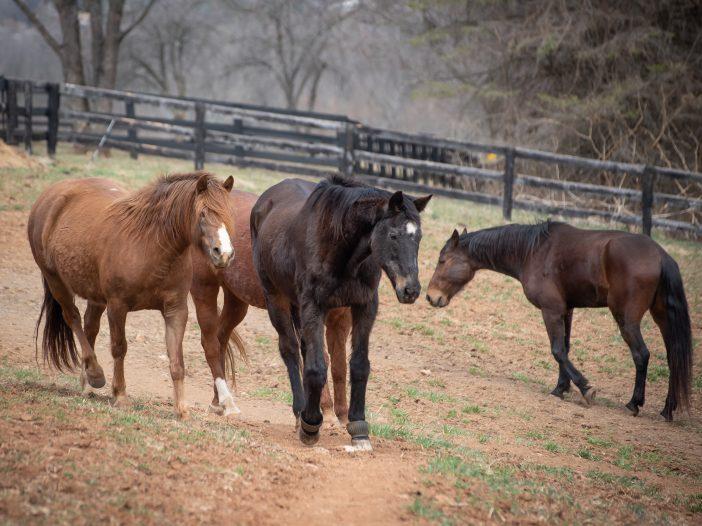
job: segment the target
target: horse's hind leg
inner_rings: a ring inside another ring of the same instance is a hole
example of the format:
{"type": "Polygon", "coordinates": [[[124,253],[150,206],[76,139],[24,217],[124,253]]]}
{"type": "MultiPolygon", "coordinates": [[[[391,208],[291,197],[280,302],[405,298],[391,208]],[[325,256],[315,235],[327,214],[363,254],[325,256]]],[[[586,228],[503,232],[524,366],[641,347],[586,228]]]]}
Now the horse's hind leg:
{"type": "Polygon", "coordinates": [[[99,330],[101,317],[107,306],[89,301],[88,301],[84,316],[84,330],[91,354],[89,356],[83,355],[84,365],[81,374],[81,383],[84,393],[89,392],[89,388],[86,384],[92,385],[95,381],[95,372],[96,368],[102,376],[104,386],[104,375],[101,368],[97,362],[97,358],[94,352],[95,343],[99,330]]]}
{"type": "Polygon", "coordinates": [[[174,401],[176,413],[179,418],[184,419],[187,417],[188,413],[187,405],[185,401],[184,386],[184,381],[185,369],[184,365],[182,343],[187,321],[188,314],[187,303],[187,290],[185,296],[175,300],[171,303],[164,305],[163,315],[165,323],[166,343],[169,360],[171,378],[172,378],[174,390],[174,401]]]}
{"type": "Polygon", "coordinates": [[[326,339],[331,365],[331,373],[334,386],[334,411],[340,423],[344,425],[348,424],[348,407],[346,387],[347,383],[347,369],[346,342],[351,331],[352,319],[350,308],[330,310],[326,322],[326,339]]]}
{"type": "Polygon", "coordinates": [[[126,306],[120,302],[110,302],[107,307],[107,314],[110,331],[111,349],[113,360],[113,373],[112,388],[114,399],[114,405],[119,407],[128,405],[128,401],[126,393],[126,382],[124,376],[124,361],[127,350],[127,342],[125,334],[125,328],[126,318],[128,310],[126,306]]]}
{"type": "Polygon", "coordinates": [[[104,374],[102,369],[98,363],[93,347],[94,339],[91,343],[86,335],[81,324],[81,320],[80,313],[74,302],[74,295],[57,276],[49,275],[45,274],[45,278],[49,287],[51,293],[60,305],[64,319],[77,338],[82,352],[83,369],[85,372],[87,380],[91,387],[96,388],[100,388],[104,386],[106,382],[104,374]]]}
{"type": "MultiPolygon", "coordinates": [[[[556,387],[551,392],[551,394],[562,399],[564,397],[564,393],[570,391],[571,383],[570,377],[568,375],[563,364],[559,363],[559,374],[556,387]]],[[[569,309],[566,314],[564,319],[565,333],[564,340],[566,357],[569,355],[570,345],[571,329],[572,325],[573,309],[569,309]]]]}

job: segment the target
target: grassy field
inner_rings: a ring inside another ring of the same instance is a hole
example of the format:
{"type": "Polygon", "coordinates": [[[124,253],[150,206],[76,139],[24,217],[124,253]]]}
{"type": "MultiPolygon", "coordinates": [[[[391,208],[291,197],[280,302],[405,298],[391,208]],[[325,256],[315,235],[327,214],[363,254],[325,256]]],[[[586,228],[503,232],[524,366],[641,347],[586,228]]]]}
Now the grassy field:
{"type": "MultiPolygon", "coordinates": [[[[241,333],[250,346],[251,364],[238,366],[238,390],[244,413],[242,419],[225,421],[204,412],[212,390],[195,320],[191,319],[185,341],[188,389],[197,405],[189,422],[174,420],[166,383],[135,381],[164,374],[162,329],[157,318],[135,316],[127,361],[128,385],[135,401],[130,409],[111,408],[107,396],[82,398],[74,376],[54,374],[35,366],[31,331],[38,312],[39,281],[24,238],[27,211],[38,194],[51,182],[68,177],[108,177],[134,189],[162,173],[192,170],[190,163],[145,156],[134,162],[121,152],[93,161],[62,146],[56,161],[41,170],[0,169],[0,239],[6,252],[0,258],[1,307],[8,326],[0,334],[0,523],[148,522],[206,522],[322,524],[333,520],[356,524],[409,522],[444,524],[508,522],[585,523],[698,523],[702,517],[702,368],[696,355],[692,412],[667,425],[657,416],[664,402],[668,372],[660,334],[648,314],[641,327],[652,354],[648,375],[647,403],[640,417],[632,418],[622,409],[633,388],[634,367],[614,322],[607,310],[575,311],[572,359],[601,391],[594,407],[586,407],[575,393],[561,401],[547,395],[558,376],[538,311],[528,304],[517,281],[485,271],[446,309],[431,309],[422,298],[412,307],[398,304],[386,279],[381,286],[381,306],[372,341],[368,407],[375,449],[369,456],[350,456],[340,448],[348,440],[344,431],[327,429],[318,449],[304,449],[295,438],[289,410],[289,387],[277,353],[277,340],[263,312],[250,312],[241,333]]],[[[424,215],[419,275],[425,288],[442,245],[454,227],[481,228],[502,223],[500,208],[434,198],[424,215]]],[[[696,347],[702,332],[702,244],[655,237],[680,264],[686,286],[696,347]]],[[[232,173],[240,189],[259,192],[285,177],[279,174],[211,165],[206,168],[223,177],[232,173]]],[[[106,335],[101,334],[97,345],[102,365],[109,371],[106,335]]],[[[533,222],[544,218],[516,211],[515,222],[533,222]]]]}

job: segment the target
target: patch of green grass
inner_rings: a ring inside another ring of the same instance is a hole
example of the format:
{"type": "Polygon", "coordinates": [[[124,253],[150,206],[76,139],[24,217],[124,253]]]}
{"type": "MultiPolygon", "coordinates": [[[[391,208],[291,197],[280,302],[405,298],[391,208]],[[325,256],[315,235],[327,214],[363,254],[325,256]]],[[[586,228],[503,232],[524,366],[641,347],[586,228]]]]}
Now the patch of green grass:
{"type": "Polygon", "coordinates": [[[657,382],[661,380],[667,380],[669,375],[669,371],[667,366],[655,364],[651,364],[648,368],[647,379],[652,382],[657,382]]]}
{"type": "Polygon", "coordinates": [[[450,518],[445,515],[442,511],[430,503],[420,497],[416,497],[415,499],[409,507],[410,512],[421,518],[431,522],[436,522],[444,526],[449,526],[453,523],[450,518]]]}
{"type": "Polygon", "coordinates": [[[544,448],[548,451],[551,452],[556,453],[561,451],[561,447],[557,444],[555,442],[549,441],[544,444],[544,448]]]}
{"type": "Polygon", "coordinates": [[[522,382],[526,384],[535,384],[545,386],[545,382],[541,380],[531,378],[525,374],[520,372],[512,373],[512,378],[518,381],[522,382]]]}
{"type": "Polygon", "coordinates": [[[621,468],[628,470],[632,469],[633,446],[627,445],[619,448],[617,452],[617,458],[615,459],[614,464],[621,468]]]}
{"type": "Polygon", "coordinates": [[[607,448],[612,447],[613,443],[612,441],[591,435],[587,435],[587,440],[588,444],[598,447],[607,448]]]}
{"type": "Polygon", "coordinates": [[[551,466],[539,464],[530,464],[527,463],[520,465],[520,468],[526,471],[537,471],[545,473],[556,478],[572,481],[574,477],[574,473],[572,469],[568,467],[558,466],[551,466]]]}
{"type": "Polygon", "coordinates": [[[687,498],[687,509],[691,512],[695,514],[702,513],[702,493],[696,493],[698,494],[688,495],[687,498]]]}
{"type": "Polygon", "coordinates": [[[652,487],[647,489],[647,486],[644,481],[634,476],[632,477],[616,475],[598,470],[591,470],[586,473],[587,477],[592,480],[609,485],[614,485],[629,489],[635,489],[646,492],[647,494],[652,492],[654,488],[652,487]]]}
{"type": "Polygon", "coordinates": [[[601,456],[598,456],[588,449],[583,448],[583,449],[578,450],[577,455],[581,458],[588,460],[597,461],[601,460],[601,456]]]}
{"type": "Polygon", "coordinates": [[[392,407],[390,411],[393,421],[397,425],[403,426],[409,424],[409,416],[407,412],[401,409],[396,407],[392,407]]]}
{"type": "Polygon", "coordinates": [[[487,376],[485,372],[480,368],[476,366],[471,366],[468,370],[469,374],[473,376],[483,377],[483,378],[487,376]]]}
{"type": "Polygon", "coordinates": [[[471,404],[472,405],[467,405],[465,406],[461,409],[462,413],[467,414],[480,414],[485,412],[485,409],[477,405],[471,404]]]}
{"type": "Polygon", "coordinates": [[[442,425],[442,431],[444,435],[453,436],[465,436],[469,434],[466,430],[458,427],[447,424],[442,425]]]}
{"type": "Polygon", "coordinates": [[[448,419],[452,419],[457,417],[457,411],[454,409],[447,411],[446,418],[448,419]]]}
{"type": "Polygon", "coordinates": [[[538,440],[542,440],[546,438],[545,434],[539,431],[532,430],[532,431],[527,432],[525,436],[528,438],[538,440]]]}
{"type": "Polygon", "coordinates": [[[444,388],[446,387],[446,383],[439,379],[432,379],[428,381],[428,384],[433,387],[444,388]]]}
{"type": "Polygon", "coordinates": [[[424,399],[430,401],[434,403],[455,402],[454,398],[446,394],[433,391],[426,391],[418,389],[414,387],[408,387],[406,390],[406,394],[413,399],[424,399]]]}
{"type": "Polygon", "coordinates": [[[260,387],[250,393],[253,397],[275,400],[284,403],[288,405],[292,405],[293,399],[292,393],[286,390],[276,388],[264,387],[260,387]]]}

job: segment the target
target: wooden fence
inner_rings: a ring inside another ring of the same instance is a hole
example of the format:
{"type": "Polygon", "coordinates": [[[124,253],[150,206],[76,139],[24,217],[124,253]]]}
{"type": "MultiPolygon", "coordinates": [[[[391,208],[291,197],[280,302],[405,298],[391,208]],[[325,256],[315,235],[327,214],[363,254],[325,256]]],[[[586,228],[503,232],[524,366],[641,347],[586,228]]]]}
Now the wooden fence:
{"type": "Polygon", "coordinates": [[[48,155],[54,155],[57,140],[128,150],[134,158],[144,153],[192,160],[198,170],[208,161],[319,177],[336,171],[361,176],[376,185],[434,194],[501,206],[504,218],[510,221],[513,209],[536,211],[551,215],[582,218],[592,217],[640,227],[649,235],[653,226],[702,239],[702,174],[661,167],[584,158],[517,147],[451,140],[368,127],[342,116],[184,97],[172,97],[67,84],[50,84],[0,78],[0,132],[9,144],[23,144],[31,152],[32,141],[47,140],[48,155]],[[617,185],[583,182],[582,172],[623,176],[617,185]],[[558,177],[542,177],[543,167],[556,167],[558,177]],[[579,180],[563,179],[563,174],[577,174],[579,180]],[[528,166],[532,174],[518,168],[519,163],[528,166]],[[588,207],[577,206],[586,199],[588,207]]]}

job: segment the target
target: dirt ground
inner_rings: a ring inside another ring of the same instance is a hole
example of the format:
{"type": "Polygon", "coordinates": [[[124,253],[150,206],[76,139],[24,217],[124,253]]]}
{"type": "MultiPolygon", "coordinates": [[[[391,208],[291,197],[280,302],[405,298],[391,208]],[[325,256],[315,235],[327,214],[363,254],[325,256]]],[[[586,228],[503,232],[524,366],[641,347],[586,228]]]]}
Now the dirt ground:
{"type": "MultiPolygon", "coordinates": [[[[372,371],[367,404],[374,449],[371,453],[347,453],[348,436],[342,428],[326,425],[318,446],[305,449],[295,437],[287,378],[266,313],[252,308],[239,330],[249,347],[250,364],[238,364],[237,401],[244,413],[227,419],[206,413],[213,389],[192,307],[185,339],[186,388],[193,415],[184,423],[174,418],[162,319],[154,312],[131,313],[128,318],[127,389],[134,403],[128,410],[109,405],[110,362],[108,328],[104,324],[95,349],[109,379],[103,395],[83,398],[74,375],[58,374],[35,364],[34,328],[42,296],[40,276],[26,241],[27,195],[5,180],[0,211],[0,411],[0,523],[93,523],[232,522],[237,524],[558,523],[652,523],[699,524],[702,514],[702,363],[696,355],[692,410],[669,425],[659,417],[668,383],[662,339],[648,316],[642,329],[652,353],[646,405],[637,419],[623,410],[633,387],[634,367],[608,311],[576,311],[573,327],[573,358],[600,393],[590,408],[574,393],[562,401],[548,395],[558,376],[539,314],[524,298],[516,281],[484,271],[447,309],[435,310],[422,300],[411,306],[399,305],[385,279],[381,288],[381,308],[371,342],[372,371]]],[[[442,243],[457,220],[436,203],[424,219],[425,236],[420,254],[422,284],[426,286],[442,243]]],[[[695,336],[701,335],[699,253],[692,244],[672,245],[687,283],[695,336]]],[[[19,177],[24,173],[0,171],[0,177],[19,177]]],[[[238,184],[246,186],[248,174],[239,175],[238,184]]],[[[112,164],[98,166],[109,175],[112,164]]]]}

